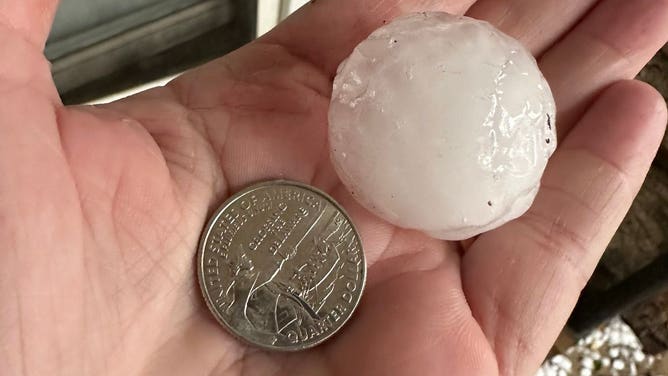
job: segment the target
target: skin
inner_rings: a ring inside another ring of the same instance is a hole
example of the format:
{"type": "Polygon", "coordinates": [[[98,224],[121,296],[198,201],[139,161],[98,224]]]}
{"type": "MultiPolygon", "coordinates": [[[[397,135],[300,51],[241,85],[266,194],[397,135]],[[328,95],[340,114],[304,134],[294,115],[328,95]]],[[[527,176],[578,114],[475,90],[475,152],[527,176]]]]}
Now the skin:
{"type": "Polygon", "coordinates": [[[0,368],[7,375],[145,374],[168,375],[533,375],[563,326],[581,290],[640,187],[667,124],[665,102],[650,86],[630,80],[668,38],[668,0],[350,0],[316,0],[262,39],[182,76],[168,85],[103,107],[63,107],[51,80],[49,66],[41,52],[57,2],[50,0],[0,0],[0,335],[0,368]],[[527,45],[536,56],[553,89],[558,106],[559,149],[549,163],[539,195],[528,214],[500,228],[463,243],[448,243],[390,226],[359,207],[343,189],[328,160],[326,138],[328,98],[336,66],[370,31],[399,14],[420,10],[443,10],[488,20],[527,45]],[[216,324],[202,303],[193,273],[197,240],[208,214],[228,196],[253,182],[281,177],[306,182],[329,192],[345,207],[360,230],[368,262],[368,287],[353,320],[335,339],[311,351],[291,354],[262,352],[236,341],[216,324]]]}

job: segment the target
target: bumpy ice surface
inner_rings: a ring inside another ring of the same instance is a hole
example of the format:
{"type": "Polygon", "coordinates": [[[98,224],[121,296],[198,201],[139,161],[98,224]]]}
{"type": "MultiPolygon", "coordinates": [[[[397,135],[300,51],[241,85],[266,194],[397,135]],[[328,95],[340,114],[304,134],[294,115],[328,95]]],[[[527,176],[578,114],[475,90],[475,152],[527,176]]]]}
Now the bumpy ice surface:
{"type": "Polygon", "coordinates": [[[341,64],[335,79],[329,117],[329,136],[332,161],[343,182],[361,204],[384,219],[401,227],[421,230],[435,237],[450,240],[464,239],[497,227],[523,214],[530,206],[538,190],[541,177],[548,159],[556,147],[555,104],[549,87],[532,56],[520,43],[484,22],[442,13],[420,13],[399,18],[375,31],[353,51],[350,57],[341,64]]]}

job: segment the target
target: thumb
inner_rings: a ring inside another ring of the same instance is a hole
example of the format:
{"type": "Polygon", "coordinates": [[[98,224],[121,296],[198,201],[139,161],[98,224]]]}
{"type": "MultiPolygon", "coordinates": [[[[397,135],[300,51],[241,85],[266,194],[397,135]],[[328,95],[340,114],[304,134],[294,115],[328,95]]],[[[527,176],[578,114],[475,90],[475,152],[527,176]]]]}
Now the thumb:
{"type": "Polygon", "coordinates": [[[52,79],[49,63],[43,54],[43,50],[57,6],[58,0],[0,0],[0,93],[16,93],[16,89],[30,89],[35,94],[48,98],[50,102],[56,105],[61,104],[58,94],[52,79]]]}
{"type": "Polygon", "coordinates": [[[36,46],[41,50],[44,46],[52,24],[56,9],[58,4],[58,0],[0,0],[0,27],[6,27],[15,32],[36,46]]]}

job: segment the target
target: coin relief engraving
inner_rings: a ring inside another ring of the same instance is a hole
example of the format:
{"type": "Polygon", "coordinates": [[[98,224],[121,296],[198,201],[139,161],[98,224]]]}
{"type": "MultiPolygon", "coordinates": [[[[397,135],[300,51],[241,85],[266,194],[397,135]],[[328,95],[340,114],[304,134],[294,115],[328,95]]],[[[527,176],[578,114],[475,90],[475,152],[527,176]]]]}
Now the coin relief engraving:
{"type": "Polygon", "coordinates": [[[198,258],[198,269],[201,287],[208,306],[216,318],[235,335],[261,347],[282,350],[297,350],[315,346],[328,338],[346,322],[359,302],[366,278],[366,264],[359,236],[346,214],[330,197],[310,187],[297,183],[280,181],[261,184],[247,189],[229,199],[213,216],[202,237],[198,258]]]}

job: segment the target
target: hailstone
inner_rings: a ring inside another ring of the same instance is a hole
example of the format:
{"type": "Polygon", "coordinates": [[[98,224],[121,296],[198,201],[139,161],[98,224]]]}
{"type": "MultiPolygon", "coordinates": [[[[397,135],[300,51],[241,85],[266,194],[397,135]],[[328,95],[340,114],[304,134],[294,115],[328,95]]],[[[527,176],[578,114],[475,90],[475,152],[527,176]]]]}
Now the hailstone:
{"type": "Polygon", "coordinates": [[[344,185],[363,206],[388,221],[401,227],[420,230],[434,237],[449,240],[466,239],[497,227],[525,213],[536,196],[545,167],[556,146],[555,105],[551,91],[534,58],[520,43],[487,23],[469,18],[434,12],[413,14],[399,18],[375,31],[355,48],[349,58],[342,62],[335,77],[329,115],[329,137],[331,160],[344,185]]]}

